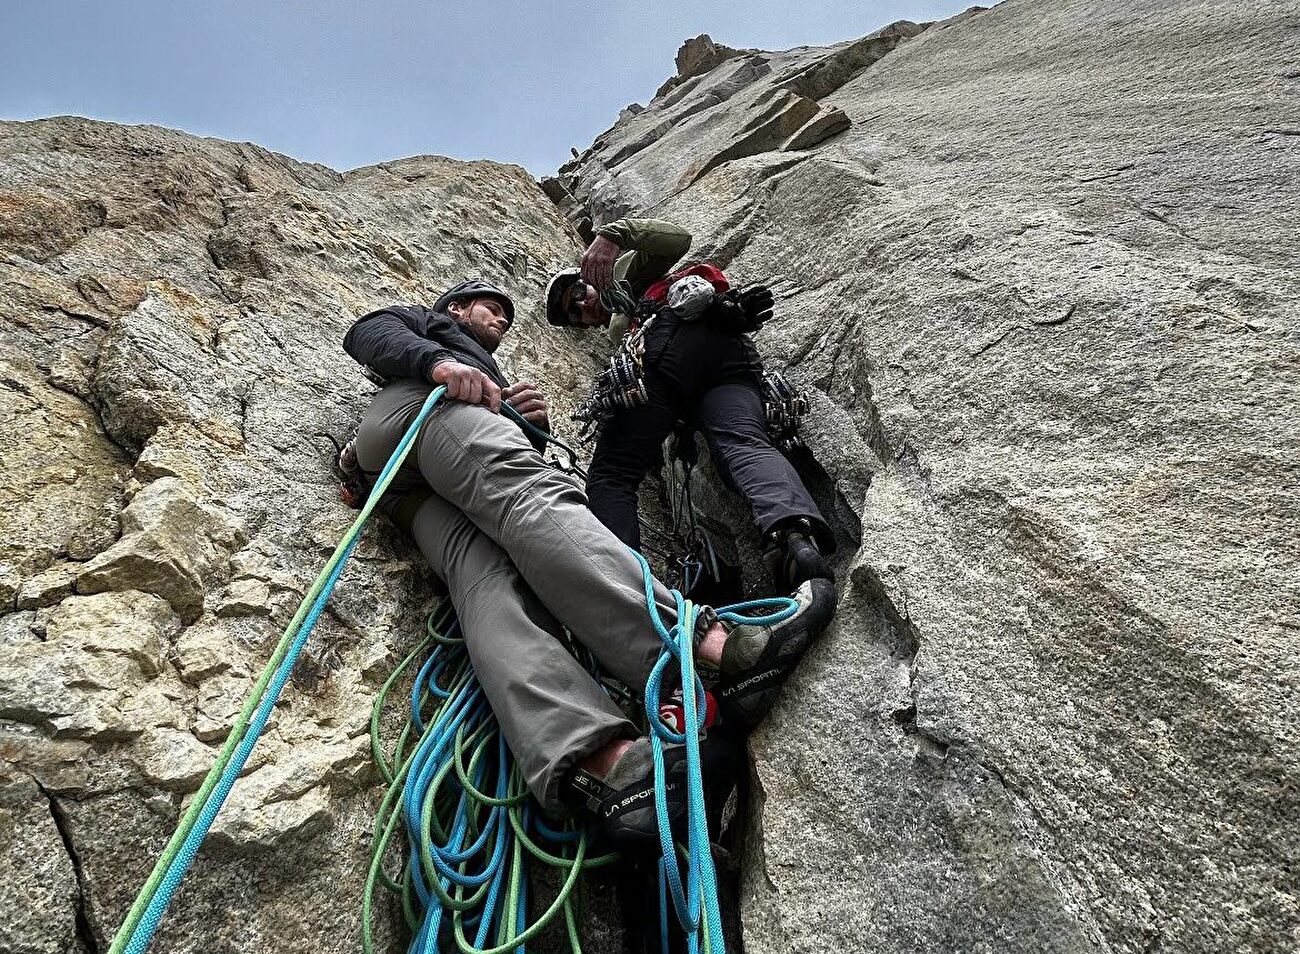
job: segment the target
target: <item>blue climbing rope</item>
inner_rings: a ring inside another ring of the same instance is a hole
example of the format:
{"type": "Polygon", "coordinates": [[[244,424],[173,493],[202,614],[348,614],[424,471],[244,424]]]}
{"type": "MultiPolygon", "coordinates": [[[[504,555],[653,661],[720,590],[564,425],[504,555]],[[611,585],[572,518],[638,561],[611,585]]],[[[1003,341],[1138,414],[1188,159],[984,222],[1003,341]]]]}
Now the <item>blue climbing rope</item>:
{"type": "MultiPolygon", "coordinates": [[[[677,590],[669,590],[676,606],[676,623],[670,628],[664,623],[655,600],[653,573],[644,555],[632,550],[642,569],[644,591],[651,624],[665,646],[646,683],[644,699],[655,771],[655,801],[662,855],[659,862],[661,943],[667,951],[668,937],[665,896],[671,899],[676,918],[687,938],[689,954],[696,954],[702,945],[707,954],[725,953],[718,896],[716,872],[710,848],[699,745],[701,724],[700,707],[706,694],[694,666],[694,639],[698,608],[677,590]],[[669,819],[663,749],[665,743],[683,745],[686,754],[687,842],[687,865],[684,883],[669,819]],[[659,718],[665,677],[676,662],[682,687],[683,732],[675,732],[659,718]]],[[[797,602],[788,598],[769,598],[728,605],[716,611],[720,620],[769,626],[789,618],[797,611],[797,602]],[[769,611],[751,616],[756,609],[769,611]]]]}

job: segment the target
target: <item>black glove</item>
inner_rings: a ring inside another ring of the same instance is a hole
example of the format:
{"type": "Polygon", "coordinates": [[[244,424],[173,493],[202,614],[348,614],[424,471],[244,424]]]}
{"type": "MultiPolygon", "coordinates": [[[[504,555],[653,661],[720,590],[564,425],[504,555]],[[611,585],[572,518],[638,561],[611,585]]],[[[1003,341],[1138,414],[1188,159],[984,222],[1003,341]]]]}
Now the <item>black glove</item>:
{"type": "Polygon", "coordinates": [[[774,299],[770,288],[762,284],[752,286],[744,290],[733,289],[717,297],[710,309],[710,317],[722,327],[737,333],[752,333],[773,316],[774,299]]]}
{"type": "Polygon", "coordinates": [[[751,333],[759,329],[765,322],[773,317],[774,297],[769,287],[765,285],[760,284],[749,287],[741,293],[739,302],[745,317],[745,326],[742,330],[746,333],[751,333]]]}

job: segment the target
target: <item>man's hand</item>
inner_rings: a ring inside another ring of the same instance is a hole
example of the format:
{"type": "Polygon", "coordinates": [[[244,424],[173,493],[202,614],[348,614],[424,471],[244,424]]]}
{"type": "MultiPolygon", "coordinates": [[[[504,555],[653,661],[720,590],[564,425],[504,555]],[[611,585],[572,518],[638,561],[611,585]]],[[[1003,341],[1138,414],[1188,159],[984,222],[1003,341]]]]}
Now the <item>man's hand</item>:
{"type": "Polygon", "coordinates": [[[495,413],[499,412],[502,398],[502,391],[487,374],[474,367],[455,361],[444,361],[434,366],[430,374],[432,383],[446,385],[448,398],[471,404],[484,404],[495,413]]]}
{"type": "Polygon", "coordinates": [[[621,251],[620,247],[611,240],[598,234],[584,254],[581,263],[581,276],[583,280],[593,285],[598,292],[603,292],[612,282],[614,265],[621,251]]]}
{"type": "Polygon", "coordinates": [[[501,392],[502,397],[528,422],[540,428],[548,428],[548,406],[544,397],[532,382],[522,381],[509,386],[501,392]]]}

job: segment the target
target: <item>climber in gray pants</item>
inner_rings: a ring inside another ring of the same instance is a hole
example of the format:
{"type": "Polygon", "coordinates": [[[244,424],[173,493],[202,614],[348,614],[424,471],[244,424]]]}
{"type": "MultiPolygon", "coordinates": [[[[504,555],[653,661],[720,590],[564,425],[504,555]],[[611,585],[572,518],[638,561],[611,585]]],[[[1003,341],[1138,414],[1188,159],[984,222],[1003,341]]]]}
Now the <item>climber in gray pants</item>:
{"type": "MultiPolygon", "coordinates": [[[[641,566],[631,551],[598,521],[574,479],[547,465],[523,430],[498,411],[503,399],[537,427],[547,425],[546,401],[530,383],[508,385],[491,355],[513,321],[513,304],[502,290],[483,282],[464,282],[452,289],[430,308],[395,307],[366,315],[350,328],[343,346],[357,360],[388,381],[361,421],[356,447],[358,461],[369,474],[378,474],[435,385],[444,384],[448,392],[424,424],[397,488],[401,520],[450,592],[476,675],[533,794],[549,809],[567,799],[591,810],[615,842],[626,848],[657,843],[652,799],[628,798],[653,786],[649,744],[559,640],[562,626],[591,651],[605,670],[639,693],[663,647],[648,620],[641,566]]],[[[697,636],[700,666],[716,668],[720,684],[753,686],[737,693],[737,718],[757,722],[776,693],[769,672],[798,657],[804,646],[830,620],[824,603],[807,592],[793,618],[773,626],[713,624],[697,636]]],[[[683,761],[679,747],[668,754],[670,792],[680,812],[683,761]]],[[[654,581],[655,600],[666,621],[675,617],[674,602],[663,584],[654,581]]]]}

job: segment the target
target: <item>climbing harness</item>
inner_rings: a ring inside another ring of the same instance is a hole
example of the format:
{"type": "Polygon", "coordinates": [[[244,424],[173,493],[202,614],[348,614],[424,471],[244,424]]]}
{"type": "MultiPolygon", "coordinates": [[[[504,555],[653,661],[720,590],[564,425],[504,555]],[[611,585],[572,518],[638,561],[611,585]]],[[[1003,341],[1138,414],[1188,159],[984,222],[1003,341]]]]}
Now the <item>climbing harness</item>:
{"type": "Polygon", "coordinates": [[[624,280],[613,281],[600,296],[601,305],[612,315],[622,314],[630,320],[630,328],[623,336],[604,369],[595,378],[588,396],[571,416],[578,425],[580,441],[590,441],[617,409],[636,407],[647,403],[648,393],[645,378],[645,334],[661,311],[670,312],[683,321],[699,320],[719,293],[725,292],[729,286],[722,272],[713,265],[701,264],[683,269],[653,284],[639,300],[632,299],[630,285],[624,280]]]}
{"type": "Polygon", "coordinates": [[[588,396],[570,417],[579,427],[579,439],[585,443],[592,439],[617,409],[635,407],[645,404],[648,398],[644,372],[645,334],[666,299],[667,284],[658,296],[645,295],[638,301],[632,297],[630,284],[624,280],[614,280],[600,295],[600,303],[610,315],[622,314],[630,320],[630,326],[604,368],[594,379],[588,396]]]}
{"type": "MultiPolygon", "coordinates": [[[[375,847],[363,897],[363,947],[373,951],[371,921],[373,892],[378,884],[402,894],[404,915],[415,933],[411,954],[436,951],[446,920],[461,954],[504,954],[520,950],[562,911],[573,951],[579,951],[576,916],[569,899],[582,869],[613,861],[612,855],[588,858],[585,832],[546,821],[530,799],[470,666],[449,609],[430,620],[426,639],[400,663],[381,689],[372,712],[372,749],[388,787],[376,821],[375,847]],[[408,722],[389,758],[378,741],[383,703],[399,679],[429,646],[433,650],[415,675],[408,722]],[[527,926],[526,856],[566,872],[557,898],[536,921],[527,926]],[[383,872],[384,853],[403,819],[411,851],[398,883],[383,872]],[[487,863],[476,871],[470,866],[486,853],[487,863]]],[[[633,550],[640,564],[650,621],[665,647],[646,684],[643,703],[656,771],[655,801],[662,855],[659,863],[661,940],[666,953],[669,901],[686,936],[689,954],[724,952],[715,873],[709,845],[699,747],[704,689],[694,670],[693,641],[698,608],[678,591],[671,592],[677,609],[676,624],[669,629],[658,614],[649,562],[633,550]],[[672,839],[664,783],[663,743],[684,745],[687,765],[687,829],[684,877],[680,847],[672,839]],[[679,732],[658,716],[665,705],[680,707],[679,732]],[[690,690],[673,699],[667,688],[674,680],[690,690]]],[[[112,942],[108,954],[142,954],[251,753],[370,516],[410,452],[423,423],[446,390],[433,389],[383,469],[357,517],[306,594],[240,712],[213,765],[112,942]]],[[[767,599],[722,608],[716,615],[726,621],[770,625],[790,617],[797,608],[791,599],[767,599]]],[[[507,406],[503,407],[528,430],[539,431],[507,406]]]]}
{"type": "MultiPolygon", "coordinates": [[[[650,397],[645,380],[645,334],[660,313],[671,313],[684,321],[695,321],[720,309],[740,310],[746,296],[762,293],[767,297],[767,318],[771,315],[771,295],[764,284],[733,288],[720,269],[706,262],[679,270],[650,286],[639,301],[633,301],[628,283],[616,280],[600,295],[601,304],[612,314],[624,314],[632,323],[603,370],[594,378],[590,392],[571,416],[579,426],[579,440],[589,442],[618,410],[644,405],[650,397]]],[[[807,394],[791,385],[782,372],[761,369],[766,427],[774,446],[786,455],[805,447],[797,432],[799,420],[809,412],[807,394]]],[[[754,331],[757,327],[742,327],[733,321],[725,327],[735,326],[737,333],[754,331]]]]}

